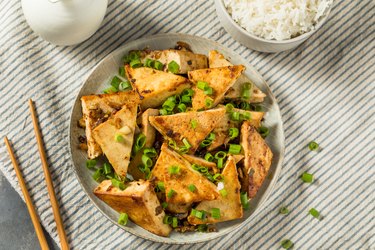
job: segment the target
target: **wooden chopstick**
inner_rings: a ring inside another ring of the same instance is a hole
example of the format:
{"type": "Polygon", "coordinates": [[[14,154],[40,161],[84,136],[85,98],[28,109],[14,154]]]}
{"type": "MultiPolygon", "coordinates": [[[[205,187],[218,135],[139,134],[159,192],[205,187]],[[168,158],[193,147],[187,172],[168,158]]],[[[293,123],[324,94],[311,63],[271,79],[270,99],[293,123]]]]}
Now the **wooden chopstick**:
{"type": "Polygon", "coordinates": [[[4,141],[6,146],[16,174],[20,186],[24,197],[26,202],[26,205],[36,232],[37,237],[39,241],[42,250],[43,249],[49,249],[43,230],[39,222],[37,213],[36,212],[34,206],[30,197],[25,183],[21,172],[19,166],[15,157],[11,146],[7,137],[4,137],[4,141]]]}
{"type": "Polygon", "coordinates": [[[44,149],[42,137],[39,127],[33,102],[30,98],[29,100],[29,105],[33,123],[35,135],[37,140],[38,148],[42,164],[44,174],[51,203],[56,224],[58,233],[60,240],[61,248],[64,250],[69,248],[67,237],[65,233],[61,216],[59,210],[59,206],[56,198],[53,184],[49,170],[47,162],[47,158],[44,149]]]}

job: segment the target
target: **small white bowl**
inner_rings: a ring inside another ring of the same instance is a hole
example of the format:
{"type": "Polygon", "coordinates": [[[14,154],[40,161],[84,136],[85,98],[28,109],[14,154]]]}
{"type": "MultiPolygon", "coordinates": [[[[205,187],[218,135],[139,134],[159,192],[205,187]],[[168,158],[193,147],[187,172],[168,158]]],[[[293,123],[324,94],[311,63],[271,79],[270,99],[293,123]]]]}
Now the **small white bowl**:
{"type": "Polygon", "coordinates": [[[228,12],[222,0],[215,0],[216,11],[222,25],[229,34],[236,40],[247,47],[251,49],[256,50],[262,52],[275,53],[284,51],[289,50],[296,47],[302,43],[306,40],[313,34],[324,24],[328,17],[332,7],[332,4],[326,12],[326,13],[319,22],[315,25],[315,29],[294,38],[286,40],[279,41],[273,40],[269,40],[255,36],[247,31],[234,21],[231,16],[228,12]]]}

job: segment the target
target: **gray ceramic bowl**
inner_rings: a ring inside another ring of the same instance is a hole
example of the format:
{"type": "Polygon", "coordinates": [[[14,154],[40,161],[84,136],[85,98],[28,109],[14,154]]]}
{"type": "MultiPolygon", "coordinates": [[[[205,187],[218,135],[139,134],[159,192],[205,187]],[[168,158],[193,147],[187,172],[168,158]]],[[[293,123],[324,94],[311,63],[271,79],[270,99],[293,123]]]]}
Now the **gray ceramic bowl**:
{"type": "Polygon", "coordinates": [[[281,41],[271,40],[267,40],[256,36],[252,34],[247,31],[234,21],[224,5],[223,0],[215,0],[215,5],[216,11],[222,25],[229,34],[236,40],[248,48],[262,52],[276,53],[292,49],[296,47],[305,41],[311,36],[324,24],[328,17],[331,9],[332,5],[327,9],[326,13],[323,18],[321,18],[313,30],[291,39],[281,41]]]}
{"type": "Polygon", "coordinates": [[[154,241],[159,242],[175,244],[185,244],[201,242],[211,240],[217,238],[235,230],[238,226],[251,220],[256,213],[270,194],[279,174],[284,154],[284,136],[279,108],[274,97],[269,88],[259,73],[243,59],[232,51],[210,40],[194,36],[179,34],[161,34],[130,42],[119,48],[110,54],[97,64],[89,74],[80,91],[76,99],[71,113],[70,130],[70,150],[76,176],[82,187],[99,211],[116,225],[119,213],[114,210],[95,196],[92,191],[98,184],[93,180],[91,171],[86,168],[85,164],[87,157],[87,153],[79,149],[78,136],[84,134],[84,130],[77,126],[77,122],[82,116],[80,98],[84,95],[99,93],[108,86],[111,78],[116,75],[121,64],[122,58],[129,50],[149,48],[154,49],[164,49],[173,48],[177,41],[184,41],[191,45],[194,52],[208,54],[209,50],[215,49],[221,52],[234,64],[242,64],[246,66],[245,74],[268,96],[263,105],[267,113],[265,117],[265,125],[269,127],[271,132],[267,138],[267,142],[273,151],[274,157],[270,172],[271,178],[267,178],[256,198],[250,201],[251,210],[245,212],[242,219],[217,224],[218,232],[210,233],[188,233],[182,234],[174,232],[167,238],[161,237],[153,234],[132,223],[125,227],[119,226],[129,232],[140,237],[154,241]]]}

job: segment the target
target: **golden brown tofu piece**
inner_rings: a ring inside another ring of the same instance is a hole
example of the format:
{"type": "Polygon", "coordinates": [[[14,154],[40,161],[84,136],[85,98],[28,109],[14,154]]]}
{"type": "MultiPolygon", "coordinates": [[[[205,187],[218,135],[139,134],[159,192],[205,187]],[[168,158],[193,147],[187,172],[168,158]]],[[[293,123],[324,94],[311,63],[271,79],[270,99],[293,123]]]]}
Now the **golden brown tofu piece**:
{"type": "Polygon", "coordinates": [[[218,171],[216,164],[213,162],[206,161],[205,159],[192,155],[186,154],[182,154],[182,156],[192,164],[196,164],[205,167],[209,168],[208,169],[213,171],[213,173],[217,173],[218,171]]]}
{"type": "Polygon", "coordinates": [[[170,49],[168,50],[156,51],[151,51],[144,55],[143,62],[148,58],[150,59],[157,60],[164,64],[164,70],[168,72],[168,64],[174,60],[179,66],[179,70],[176,74],[185,74],[189,71],[200,69],[208,67],[208,61],[206,56],[201,54],[196,54],[192,52],[184,50],[178,50],[170,49]]]}
{"type": "MultiPolygon", "coordinates": [[[[241,122],[237,121],[233,121],[231,118],[231,114],[230,113],[226,113],[226,114],[218,123],[214,130],[212,131],[215,135],[215,139],[212,143],[206,150],[211,151],[224,144],[228,143],[230,139],[229,134],[229,129],[234,127],[240,129],[241,122]]],[[[260,112],[248,111],[234,108],[233,111],[242,114],[246,113],[246,112],[250,114],[251,118],[249,122],[254,126],[257,128],[259,128],[264,115],[264,112],[260,112]]]]}
{"type": "Polygon", "coordinates": [[[166,138],[175,141],[179,147],[185,145],[182,141],[185,137],[191,146],[189,153],[194,153],[199,146],[199,145],[209,134],[217,125],[219,118],[224,116],[226,112],[224,108],[220,108],[200,112],[192,111],[171,115],[163,116],[153,116],[149,118],[151,124],[166,138]],[[196,122],[196,126],[195,129],[192,125],[192,121],[196,122]]]}
{"type": "Polygon", "coordinates": [[[135,223],[145,229],[159,236],[168,236],[172,229],[169,225],[163,223],[163,219],[165,214],[156,195],[152,186],[149,181],[140,181],[128,183],[125,190],[121,190],[113,186],[112,185],[110,180],[105,180],[94,190],[94,194],[115,210],[121,213],[127,213],[130,219],[135,223]]]}
{"type": "MultiPolygon", "coordinates": [[[[250,82],[251,84],[251,80],[246,77],[245,75],[241,75],[237,80],[233,86],[229,88],[225,95],[225,98],[233,99],[237,100],[241,98],[241,92],[243,83],[250,82]]],[[[225,59],[223,55],[215,50],[213,50],[209,52],[209,67],[212,68],[231,66],[233,65],[226,59],[225,59]]],[[[251,97],[249,101],[251,103],[258,103],[263,102],[266,96],[254,83],[253,85],[253,89],[251,97]]]]}
{"type": "MultiPolygon", "coordinates": [[[[137,120],[137,122],[139,125],[140,129],[140,133],[144,134],[146,137],[145,148],[148,148],[153,146],[155,139],[155,135],[156,131],[154,127],[150,124],[149,119],[150,116],[154,116],[159,115],[159,110],[155,109],[147,109],[147,110],[143,112],[137,120]]],[[[135,180],[144,179],[146,178],[145,173],[139,170],[138,166],[142,164],[142,160],[143,150],[140,150],[134,157],[131,161],[128,168],[128,173],[132,175],[135,180]]]]}
{"type": "Polygon", "coordinates": [[[137,108],[139,103],[139,99],[134,99],[133,101],[129,100],[117,113],[112,116],[105,122],[96,127],[93,131],[93,137],[99,145],[113,167],[116,173],[120,176],[125,177],[126,175],[130,159],[136,124],[137,108]]]}
{"type": "Polygon", "coordinates": [[[242,218],[243,214],[243,210],[240,197],[240,192],[241,186],[239,181],[238,176],[236,165],[233,156],[229,156],[227,160],[226,164],[223,170],[222,174],[224,178],[224,188],[227,192],[226,196],[221,195],[218,199],[210,201],[203,201],[197,205],[195,209],[199,210],[203,210],[207,212],[207,218],[203,220],[189,214],[188,221],[189,223],[194,225],[203,224],[209,224],[232,220],[242,218]],[[213,208],[218,208],[220,211],[220,218],[214,218],[210,215],[213,208]]]}
{"type": "Polygon", "coordinates": [[[192,106],[194,110],[201,110],[208,109],[214,107],[223,100],[225,94],[228,90],[236,81],[245,69],[244,65],[237,65],[235,66],[231,66],[216,68],[202,69],[188,72],[189,79],[193,82],[193,86],[194,94],[192,100],[192,106]],[[213,93],[209,95],[205,94],[204,90],[198,88],[197,83],[201,81],[205,82],[213,89],[213,93]],[[211,100],[212,105],[208,105],[207,100],[211,100]]]}
{"type": "Polygon", "coordinates": [[[244,176],[241,182],[242,184],[242,190],[248,193],[249,198],[253,198],[258,191],[267,175],[271,165],[273,155],[271,150],[256,129],[250,122],[244,122],[241,128],[241,145],[245,156],[244,161],[244,166],[243,170],[244,176]]]}
{"type": "Polygon", "coordinates": [[[127,77],[131,83],[133,87],[138,93],[141,99],[141,106],[142,110],[149,108],[153,108],[161,106],[164,101],[170,96],[181,93],[184,89],[192,87],[190,81],[184,77],[170,73],[165,72],[145,67],[133,68],[126,64],[125,68],[127,77]]]}
{"type": "Polygon", "coordinates": [[[159,181],[163,180],[166,193],[166,200],[168,203],[179,204],[186,204],[206,200],[212,200],[218,198],[219,194],[216,189],[215,185],[207,179],[200,173],[192,168],[190,163],[177,153],[169,148],[164,144],[158,159],[152,171],[152,176],[159,181]],[[197,189],[193,192],[188,189],[189,185],[194,185],[197,189]],[[170,169],[174,167],[178,167],[178,173],[172,173],[170,169]]]}
{"type": "Polygon", "coordinates": [[[100,147],[92,136],[92,130],[99,125],[104,122],[113,114],[120,110],[123,105],[130,101],[139,99],[138,95],[133,91],[128,92],[121,92],[110,94],[104,94],[84,96],[81,97],[82,109],[83,116],[85,123],[86,136],[87,140],[88,154],[88,158],[93,159],[97,157],[103,153],[100,147]]]}

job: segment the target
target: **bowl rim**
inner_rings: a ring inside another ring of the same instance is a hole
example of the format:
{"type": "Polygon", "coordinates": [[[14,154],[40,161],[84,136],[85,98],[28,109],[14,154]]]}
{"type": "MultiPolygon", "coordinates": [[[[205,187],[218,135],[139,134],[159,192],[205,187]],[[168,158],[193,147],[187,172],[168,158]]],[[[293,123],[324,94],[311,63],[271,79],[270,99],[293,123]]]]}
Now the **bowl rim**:
{"type": "MultiPolygon", "coordinates": [[[[116,226],[129,233],[137,237],[154,242],[172,245],[188,245],[208,242],[222,237],[230,233],[230,232],[223,233],[207,239],[192,240],[191,242],[174,242],[168,241],[169,237],[163,237],[156,235],[160,240],[139,233],[117,223],[103,210],[100,207],[97,203],[91,196],[88,190],[86,190],[77,171],[75,162],[73,158],[72,146],[71,142],[72,130],[73,113],[76,101],[80,97],[83,87],[91,75],[97,68],[104,61],[116,51],[123,49],[129,43],[135,43],[141,40],[149,39],[155,37],[162,37],[167,35],[178,36],[182,35],[187,37],[203,39],[217,44],[220,46],[224,47],[232,53],[242,58],[242,56],[226,46],[216,41],[204,37],[181,33],[161,33],[157,34],[143,36],[126,42],[126,44],[119,46],[110,52],[96,63],[88,72],[84,79],[79,91],[75,97],[75,101],[70,110],[70,114],[68,122],[68,138],[69,160],[72,165],[72,170],[81,188],[90,201],[90,204],[94,206],[106,219],[116,226]]],[[[260,211],[261,207],[263,207],[275,189],[279,177],[282,171],[282,167],[285,157],[285,135],[284,126],[279,105],[275,96],[261,74],[254,68],[261,77],[269,93],[268,97],[278,104],[276,106],[279,116],[282,144],[280,148],[280,156],[274,173],[267,189],[257,206],[256,210],[247,218],[243,222],[233,226],[232,228],[232,232],[236,231],[240,228],[249,223],[250,219],[257,215],[260,211]]],[[[248,62],[251,67],[252,65],[248,62]]]]}
{"type": "MultiPolygon", "coordinates": [[[[322,17],[314,27],[316,27],[312,30],[296,37],[285,40],[270,40],[256,36],[248,31],[235,21],[229,13],[223,2],[223,0],[215,0],[215,1],[224,13],[225,18],[228,19],[232,26],[233,26],[242,34],[253,39],[263,42],[271,44],[287,44],[300,41],[306,39],[318,30],[326,21],[327,20],[333,6],[334,2],[332,0],[332,3],[326,11],[326,13],[323,18],[322,17]]],[[[223,16],[219,15],[218,15],[220,19],[223,16]]]]}

